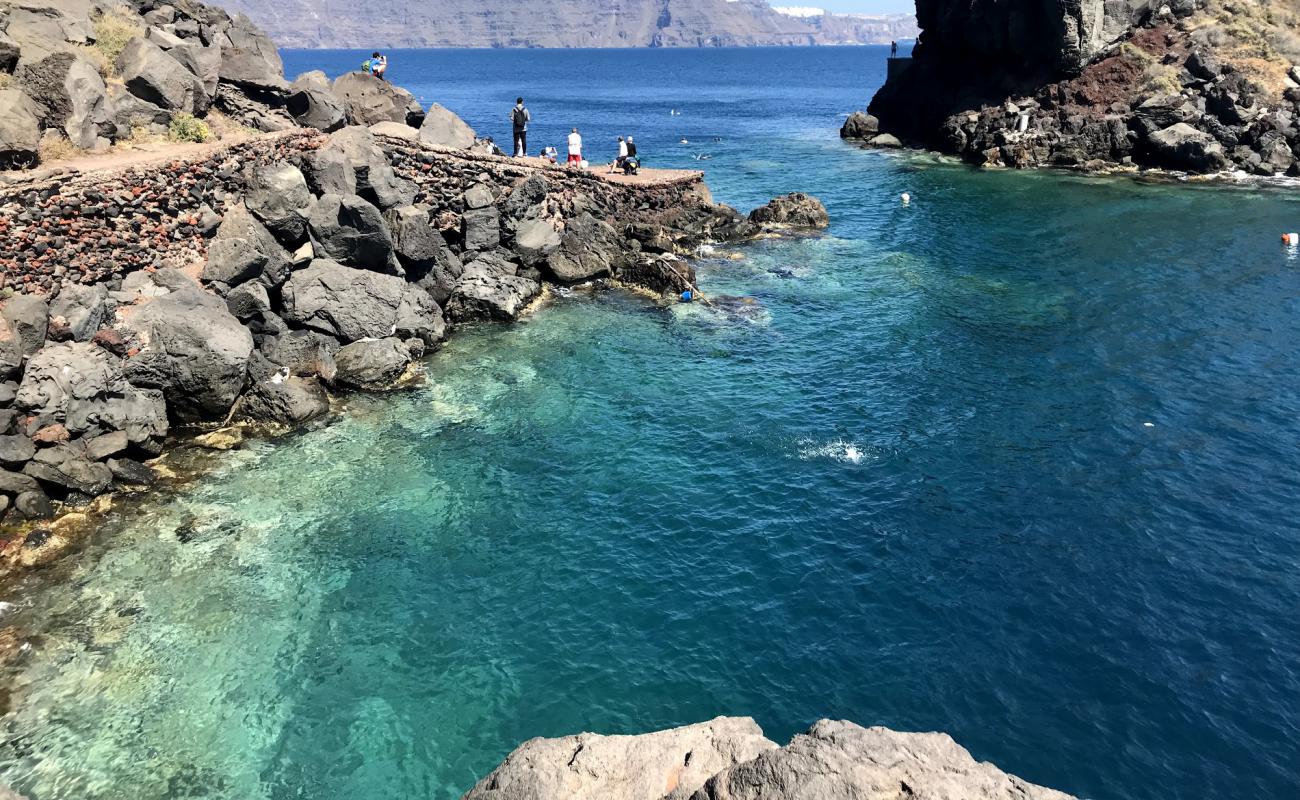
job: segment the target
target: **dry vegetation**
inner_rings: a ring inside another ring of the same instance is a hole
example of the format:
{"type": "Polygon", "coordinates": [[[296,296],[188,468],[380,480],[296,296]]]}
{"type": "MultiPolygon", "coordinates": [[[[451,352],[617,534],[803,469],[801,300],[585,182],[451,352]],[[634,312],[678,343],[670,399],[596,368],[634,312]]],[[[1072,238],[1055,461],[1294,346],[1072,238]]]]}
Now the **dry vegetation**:
{"type": "Polygon", "coordinates": [[[105,10],[94,21],[94,43],[81,49],[83,54],[91,61],[106,80],[116,77],[116,60],[131,39],[144,34],[143,28],[124,11],[105,10]]]}
{"type": "Polygon", "coordinates": [[[1287,84],[1286,74],[1291,65],[1300,63],[1300,0],[1212,0],[1204,13],[1195,23],[1193,35],[1195,40],[1216,50],[1221,58],[1231,63],[1262,89],[1273,94],[1280,94],[1287,84]]]}
{"type": "Polygon", "coordinates": [[[69,159],[85,154],[69,140],[65,137],[48,135],[41,138],[38,151],[41,163],[47,163],[69,159]]]}

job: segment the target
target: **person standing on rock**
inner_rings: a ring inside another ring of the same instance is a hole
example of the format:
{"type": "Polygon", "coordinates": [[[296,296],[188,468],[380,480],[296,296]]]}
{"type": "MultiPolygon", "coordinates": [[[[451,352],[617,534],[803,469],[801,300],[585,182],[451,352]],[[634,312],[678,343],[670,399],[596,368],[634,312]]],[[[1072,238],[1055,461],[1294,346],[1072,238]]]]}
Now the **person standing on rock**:
{"type": "Polygon", "coordinates": [[[529,111],[524,104],[524,98],[518,97],[515,105],[510,114],[513,132],[513,139],[515,147],[515,157],[525,157],[527,152],[527,131],[531,116],[529,111]]]}
{"type": "Polygon", "coordinates": [[[891,53],[890,58],[897,58],[898,47],[896,41],[891,41],[891,53]]]}
{"type": "Polygon", "coordinates": [[[581,165],[582,159],[582,138],[577,128],[573,127],[568,137],[568,155],[567,164],[570,166],[577,165],[581,165]]]}

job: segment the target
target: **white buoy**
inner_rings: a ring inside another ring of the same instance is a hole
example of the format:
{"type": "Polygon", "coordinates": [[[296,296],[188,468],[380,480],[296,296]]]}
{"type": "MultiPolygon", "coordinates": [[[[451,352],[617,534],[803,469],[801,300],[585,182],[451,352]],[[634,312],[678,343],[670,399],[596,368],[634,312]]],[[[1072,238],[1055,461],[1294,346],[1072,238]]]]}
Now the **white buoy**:
{"type": "Polygon", "coordinates": [[[910,205],[910,194],[906,192],[901,194],[901,200],[903,205],[910,205]]]}
{"type": "Polygon", "coordinates": [[[1294,247],[1300,245],[1300,233],[1296,233],[1286,233],[1282,234],[1281,239],[1283,244],[1294,247]]]}

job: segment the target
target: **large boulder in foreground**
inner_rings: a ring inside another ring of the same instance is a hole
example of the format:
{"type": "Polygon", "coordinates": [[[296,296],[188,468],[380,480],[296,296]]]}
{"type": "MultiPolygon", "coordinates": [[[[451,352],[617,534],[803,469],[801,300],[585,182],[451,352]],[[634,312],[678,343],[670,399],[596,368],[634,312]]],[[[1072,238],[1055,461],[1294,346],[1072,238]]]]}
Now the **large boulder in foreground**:
{"type": "Polygon", "coordinates": [[[1215,172],[1225,168],[1228,162],[1222,147],[1210,134],[1200,131],[1185,123],[1178,123],[1150,135],[1148,142],[1155,160],[1160,166],[1170,169],[1201,173],[1215,172]]]}
{"type": "Polygon", "coordinates": [[[489,253],[464,266],[461,276],[447,303],[447,315],[454,321],[484,320],[513,321],[541,291],[541,285],[536,281],[516,274],[489,253]]]}
{"type": "Polygon", "coordinates": [[[957,798],[964,800],[1071,800],[1070,795],[1030,783],[1004,772],[988,762],[976,762],[969,753],[944,733],[902,733],[881,727],[864,728],[848,721],[819,720],[807,733],[796,736],[787,746],[765,752],[752,760],[732,766],[710,778],[691,800],[800,800],[804,798],[957,798]]]}
{"type": "Polygon", "coordinates": [[[823,229],[829,226],[829,216],[823,204],[815,197],[802,193],[793,193],[772,199],[767,205],[752,210],[749,216],[750,221],[757,224],[773,224],[785,226],[823,229]]]}
{"type": "Polygon", "coordinates": [[[129,42],[118,57],[116,67],[128,91],[142,100],[164,109],[194,114],[202,114],[212,102],[200,79],[156,44],[139,36],[129,42]]]}
{"type": "Polygon", "coordinates": [[[605,736],[590,734],[527,741],[466,794],[462,800],[759,800],[1071,800],[1071,796],[1027,782],[973,758],[947,735],[938,733],[900,733],[884,728],[865,728],[848,722],[823,720],[782,748],[767,739],[752,719],[720,717],[709,722],[636,736],[605,736]]]}
{"type": "Polygon", "coordinates": [[[465,800],[660,800],[668,795],[687,796],[718,772],[777,748],[751,718],[718,718],[711,721],[642,735],[603,735],[587,733],[550,739],[535,738],[522,745],[464,796],[465,800]]]}
{"type": "Polygon", "coordinates": [[[321,71],[312,71],[299,76],[290,85],[286,103],[287,110],[300,125],[330,132],[343,127],[346,123],[346,114],[343,102],[334,92],[327,76],[321,71]]]}
{"type": "Polygon", "coordinates": [[[544,261],[548,272],[557,283],[571,284],[611,275],[629,259],[624,241],[610,225],[585,212],[568,222],[564,232],[553,240],[544,231],[549,226],[544,220],[529,220],[519,224],[516,234],[516,247],[526,264],[544,261]]]}
{"type": "Polygon", "coordinates": [[[329,258],[352,265],[383,272],[389,270],[393,255],[393,244],[390,234],[379,209],[357,195],[325,194],[311,208],[308,224],[315,251],[329,258]]]}
{"type": "Polygon", "coordinates": [[[423,123],[425,115],[423,108],[409,91],[366,73],[355,71],[341,76],[334,81],[333,91],[345,106],[348,123],[352,125],[368,126],[384,121],[400,122],[418,128],[423,123]]]}
{"type": "Polygon", "coordinates": [[[435,102],[429,109],[419,130],[419,139],[426,144],[457,149],[464,149],[474,146],[477,137],[476,132],[455,113],[435,102]]]}
{"type": "Polygon", "coordinates": [[[324,333],[345,342],[392,336],[415,337],[432,344],[445,336],[445,325],[440,308],[425,290],[398,277],[349,267],[328,259],[316,259],[305,269],[295,272],[282,289],[283,315],[290,323],[324,333]]]}
{"type": "Polygon", "coordinates": [[[149,302],[129,316],[123,325],[138,340],[139,352],[126,362],[126,376],[134,385],[162,389],[176,417],[187,422],[222,418],[231,408],[244,386],[253,345],[252,334],[229,311],[224,301],[195,287],[177,290],[149,302]]]}
{"type": "Polygon", "coordinates": [[[133,387],[127,380],[122,360],[93,343],[70,343],[48,345],[32,358],[25,372],[15,400],[16,406],[27,412],[64,425],[70,433],[95,435],[116,431],[126,432],[129,441],[139,443],[165,436],[168,430],[167,410],[161,391],[133,387]]]}
{"type": "Polygon", "coordinates": [[[417,187],[411,182],[396,176],[385,152],[379,147],[374,135],[367,127],[349,126],[331,134],[326,145],[320,148],[305,161],[304,168],[309,185],[318,194],[356,194],[385,210],[394,207],[412,204],[417,193],[417,187]]]}
{"type": "Polygon", "coordinates": [[[337,370],[336,381],[343,385],[365,389],[377,389],[389,387],[398,380],[412,360],[410,351],[400,339],[390,338],[360,341],[342,347],[336,355],[337,370]]]}

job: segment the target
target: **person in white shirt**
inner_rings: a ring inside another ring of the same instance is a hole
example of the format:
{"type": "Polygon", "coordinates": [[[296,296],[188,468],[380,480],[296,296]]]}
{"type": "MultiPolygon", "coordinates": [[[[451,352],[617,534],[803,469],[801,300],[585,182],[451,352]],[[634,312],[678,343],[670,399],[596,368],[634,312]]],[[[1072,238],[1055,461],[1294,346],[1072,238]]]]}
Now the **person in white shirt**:
{"type": "Polygon", "coordinates": [[[581,165],[582,160],[582,138],[577,128],[573,127],[568,137],[568,157],[567,161],[568,165],[581,165]]]}
{"type": "Polygon", "coordinates": [[[628,149],[627,144],[622,136],[618,136],[618,154],[614,162],[610,164],[609,171],[611,173],[615,172],[617,168],[621,168],[628,155],[628,149]]]}

